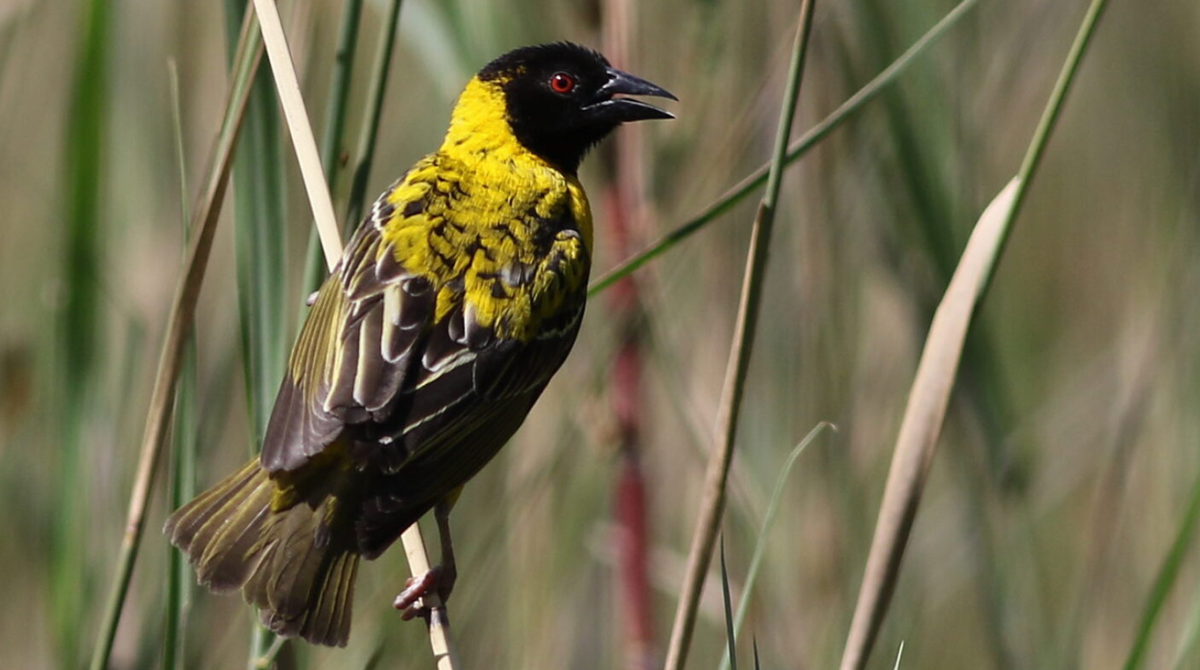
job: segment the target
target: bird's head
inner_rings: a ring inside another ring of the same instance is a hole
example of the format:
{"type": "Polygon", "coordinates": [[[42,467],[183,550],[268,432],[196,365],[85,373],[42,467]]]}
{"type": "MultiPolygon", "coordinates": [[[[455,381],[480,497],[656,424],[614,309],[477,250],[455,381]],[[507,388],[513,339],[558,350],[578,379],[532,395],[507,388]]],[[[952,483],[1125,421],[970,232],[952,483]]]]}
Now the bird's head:
{"type": "Polygon", "coordinates": [[[675,118],[670,113],[639,100],[617,96],[628,95],[653,96],[676,100],[675,96],[657,85],[612,67],[600,53],[573,43],[561,42],[515,49],[497,58],[482,69],[476,77],[477,82],[500,93],[508,126],[518,142],[528,150],[567,171],[574,172],[587,151],[622,123],[642,120],[675,118]]]}

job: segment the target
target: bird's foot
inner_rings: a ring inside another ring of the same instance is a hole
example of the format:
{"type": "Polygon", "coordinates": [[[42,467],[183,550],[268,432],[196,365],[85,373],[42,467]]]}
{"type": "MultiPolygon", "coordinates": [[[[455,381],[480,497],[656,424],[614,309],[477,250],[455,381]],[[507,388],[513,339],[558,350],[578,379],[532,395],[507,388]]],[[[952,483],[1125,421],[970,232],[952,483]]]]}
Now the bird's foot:
{"type": "Polygon", "coordinates": [[[430,615],[430,610],[426,596],[434,592],[441,598],[443,605],[448,598],[453,587],[455,575],[440,565],[434,567],[422,575],[408,578],[404,590],[395,598],[394,607],[402,612],[402,619],[406,621],[418,617],[428,620],[430,615]]]}

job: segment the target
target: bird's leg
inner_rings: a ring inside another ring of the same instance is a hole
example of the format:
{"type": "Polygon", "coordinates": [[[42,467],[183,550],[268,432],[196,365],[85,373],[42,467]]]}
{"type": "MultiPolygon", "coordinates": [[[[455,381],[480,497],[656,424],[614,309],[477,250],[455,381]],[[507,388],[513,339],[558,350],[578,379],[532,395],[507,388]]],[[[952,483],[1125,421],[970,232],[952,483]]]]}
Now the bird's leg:
{"type": "Polygon", "coordinates": [[[457,570],[449,522],[449,515],[453,502],[449,499],[444,499],[435,506],[435,517],[438,526],[441,551],[441,573],[438,585],[439,595],[443,603],[447,603],[457,579],[457,570]]]}
{"type": "Polygon", "coordinates": [[[406,588],[395,598],[394,607],[403,611],[402,619],[408,620],[418,616],[425,618],[429,613],[429,608],[423,601],[423,597],[435,589],[444,604],[448,600],[457,578],[457,572],[452,543],[449,522],[450,509],[453,503],[449,499],[444,499],[435,506],[435,518],[438,525],[441,548],[441,563],[422,575],[410,577],[406,582],[406,588]]]}

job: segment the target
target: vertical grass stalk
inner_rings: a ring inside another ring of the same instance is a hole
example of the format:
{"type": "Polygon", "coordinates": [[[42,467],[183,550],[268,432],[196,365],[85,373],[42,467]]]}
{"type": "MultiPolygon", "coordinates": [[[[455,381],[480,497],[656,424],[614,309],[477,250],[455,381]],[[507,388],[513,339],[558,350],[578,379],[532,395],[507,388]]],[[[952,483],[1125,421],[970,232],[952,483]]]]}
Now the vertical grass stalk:
{"type": "Polygon", "coordinates": [[[353,174],[343,225],[349,230],[360,222],[365,204],[366,189],[373,161],[379,126],[381,121],[383,101],[391,66],[402,0],[388,0],[382,25],[383,31],[374,57],[364,109],[367,116],[362,124],[356,152],[357,160],[353,174]]]}
{"type": "MultiPolygon", "coordinates": [[[[172,428],[174,449],[172,453],[168,486],[168,512],[178,509],[195,495],[195,456],[197,429],[197,355],[195,334],[191,333],[188,338],[176,394],[172,428]]],[[[179,551],[169,550],[167,569],[167,603],[163,650],[163,666],[165,670],[175,670],[183,667],[185,647],[184,633],[192,586],[190,570],[179,551]]],[[[188,195],[178,75],[175,60],[170,60],[169,68],[173,126],[179,167],[181,217],[185,255],[191,232],[187,219],[190,208],[188,195]]]]}
{"type": "MultiPolygon", "coordinates": [[[[245,385],[254,439],[248,450],[252,454],[257,452],[283,368],[284,352],[281,344],[285,289],[283,257],[286,231],[284,182],[277,107],[268,72],[258,72],[252,84],[245,126],[234,168],[234,220],[238,299],[245,385]]],[[[225,0],[230,32],[236,17],[246,15],[250,10],[247,0],[225,0]]],[[[261,44],[258,29],[253,29],[251,39],[261,44]]]]}
{"type": "MultiPolygon", "coordinates": [[[[304,105],[299,83],[275,0],[254,0],[255,7],[274,79],[276,92],[292,138],[302,178],[328,265],[331,269],[340,259],[342,250],[341,239],[310,121],[304,105]]],[[[273,344],[280,350],[280,374],[275,381],[282,378],[282,362],[286,355],[285,338],[279,336],[273,344]]],[[[276,171],[282,171],[282,156],[279,156],[276,171]]],[[[274,247],[282,246],[282,240],[272,240],[274,247]]],[[[271,386],[273,394],[277,384],[271,386]]]]}
{"type": "MultiPolygon", "coordinates": [[[[234,231],[237,291],[243,363],[243,379],[253,439],[247,444],[247,454],[252,457],[258,453],[286,359],[285,336],[286,291],[283,252],[286,247],[285,178],[280,136],[279,115],[269,73],[260,70],[252,82],[245,129],[234,170],[234,231]]],[[[231,43],[237,17],[250,16],[252,40],[261,45],[262,38],[248,0],[225,0],[228,34],[231,43]]],[[[252,617],[248,668],[256,667],[262,654],[271,647],[274,638],[252,617]]]]}
{"type": "Polygon", "coordinates": [[[749,252],[725,385],[719,410],[716,435],[719,442],[713,447],[705,478],[704,495],[689,554],[684,582],[673,625],[665,668],[669,670],[682,670],[690,644],[704,578],[708,570],[714,543],[725,503],[726,485],[738,424],[742,396],[759,313],[763,281],[787,148],[799,93],[811,27],[815,0],[803,0],[768,178],[766,192],[761,202],[752,228],[749,252]]]}
{"type": "Polygon", "coordinates": [[[986,275],[995,262],[1004,219],[1019,184],[1015,177],[989,205],[979,219],[943,298],[934,315],[912,386],[896,443],[873,540],[841,663],[842,670],[859,670],[864,667],[893,593],[903,553],[914,519],[953,388],[966,336],[975,307],[982,293],[986,275]]]}
{"type": "Polygon", "coordinates": [[[77,52],[68,120],[65,162],[67,166],[65,229],[62,261],[63,301],[57,317],[57,395],[62,417],[58,500],[59,504],[51,554],[50,613],[61,664],[78,665],[82,655],[79,639],[91,586],[83,543],[88,531],[83,512],[90,488],[80,445],[95,388],[96,352],[102,345],[103,324],[98,280],[103,241],[100,196],[104,172],[104,133],[107,106],[108,32],[109,6],[107,0],[77,3],[83,12],[81,46],[77,52]]]}
{"type": "Polygon", "coordinates": [[[173,299],[150,402],[115,580],[104,610],[104,617],[91,661],[90,670],[104,670],[108,664],[144,529],[147,505],[163,444],[166,438],[175,386],[181,370],[185,340],[194,322],[195,308],[204,276],[232,164],[232,151],[242,124],[250,81],[261,57],[257,42],[251,39],[248,20],[244,22],[236,59],[235,75],[231,81],[225,112],[200,205],[192,216],[194,235],[189,243],[187,259],[173,299]]]}
{"type": "MultiPolygon", "coordinates": [[[[916,296],[917,316],[913,323],[919,343],[959,260],[961,229],[969,220],[963,190],[954,173],[960,169],[956,163],[971,159],[973,122],[958,123],[935,110],[962,94],[933,83],[927,73],[905,91],[895,89],[883,96],[880,104],[887,146],[877,160],[887,161],[888,177],[881,184],[886,197],[904,205],[895,218],[896,243],[919,254],[921,261],[904,252],[889,256],[888,265],[905,293],[916,296]],[[929,277],[905,267],[915,263],[930,268],[929,277]],[[950,137],[962,137],[955,148],[944,146],[950,137]],[[947,148],[957,157],[947,161],[947,148]]],[[[1009,391],[1009,368],[1004,365],[986,319],[970,329],[961,364],[959,415],[979,426],[986,459],[982,465],[987,478],[983,486],[973,480],[979,466],[965,449],[950,451],[965,498],[962,525],[968,530],[966,544],[977,579],[971,580],[980,597],[985,637],[978,649],[981,664],[991,655],[994,667],[1015,667],[1016,652],[1006,633],[1007,603],[1012,597],[994,557],[994,536],[985,516],[989,495],[1015,493],[1013,460],[1018,441],[1010,438],[1015,413],[1009,391]]],[[[895,7],[867,3],[858,14],[866,28],[859,52],[866,61],[885,63],[898,33],[895,7]]]]}
{"type": "MultiPolygon", "coordinates": [[[[354,62],[361,20],[363,0],[347,0],[344,6],[332,74],[321,148],[322,165],[330,193],[334,190],[342,165],[342,148],[347,106],[352,79],[351,75],[354,62]]],[[[310,232],[308,257],[303,286],[305,293],[316,291],[326,273],[326,266],[318,233],[315,228],[310,232]]],[[[349,235],[352,222],[343,222],[344,235],[349,235]]]]}

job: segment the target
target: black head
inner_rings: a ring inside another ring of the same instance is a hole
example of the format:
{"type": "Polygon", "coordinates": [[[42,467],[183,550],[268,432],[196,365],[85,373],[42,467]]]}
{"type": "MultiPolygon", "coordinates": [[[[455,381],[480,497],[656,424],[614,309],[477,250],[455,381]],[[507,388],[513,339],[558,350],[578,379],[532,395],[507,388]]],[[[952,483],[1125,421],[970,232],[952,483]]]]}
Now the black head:
{"type": "Polygon", "coordinates": [[[499,85],[504,90],[509,124],[518,140],[531,151],[567,171],[574,172],[589,149],[622,123],[641,120],[675,118],[670,113],[638,100],[613,97],[618,94],[655,96],[676,99],[671,93],[645,80],[613,68],[600,53],[573,43],[561,42],[515,49],[497,58],[479,72],[478,79],[499,85]]]}

